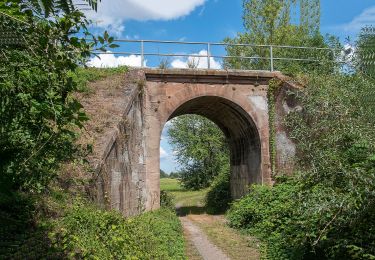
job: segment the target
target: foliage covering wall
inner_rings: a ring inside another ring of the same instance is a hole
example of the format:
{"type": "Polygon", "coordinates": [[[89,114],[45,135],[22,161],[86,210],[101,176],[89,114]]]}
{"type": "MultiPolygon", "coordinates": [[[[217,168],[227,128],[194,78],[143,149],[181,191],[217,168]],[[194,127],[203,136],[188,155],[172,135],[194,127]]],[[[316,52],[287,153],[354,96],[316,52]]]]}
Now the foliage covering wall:
{"type": "Polygon", "coordinates": [[[327,75],[309,75],[306,89],[297,96],[304,110],[290,114],[287,122],[291,131],[291,137],[298,143],[298,171],[294,177],[286,179],[276,184],[273,188],[254,186],[250,194],[233,205],[228,216],[232,226],[244,229],[263,238],[267,245],[267,254],[271,259],[373,259],[375,252],[375,227],[374,223],[375,189],[375,121],[373,117],[375,106],[366,106],[362,99],[373,89],[373,82],[359,74],[351,75],[338,73],[327,75]]]}

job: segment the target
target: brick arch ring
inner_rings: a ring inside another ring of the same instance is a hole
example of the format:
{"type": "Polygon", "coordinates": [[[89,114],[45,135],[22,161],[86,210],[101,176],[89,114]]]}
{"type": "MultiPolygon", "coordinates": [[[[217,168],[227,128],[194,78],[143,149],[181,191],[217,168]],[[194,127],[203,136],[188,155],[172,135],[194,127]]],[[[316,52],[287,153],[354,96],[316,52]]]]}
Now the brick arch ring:
{"type": "Polygon", "coordinates": [[[160,148],[161,133],[166,122],[175,117],[186,114],[196,114],[206,117],[218,125],[228,139],[230,151],[231,193],[233,198],[239,198],[248,192],[249,185],[254,183],[271,184],[269,153],[269,135],[267,97],[264,93],[255,95],[247,86],[236,86],[228,84],[223,85],[207,84],[165,83],[156,83],[158,91],[153,93],[152,88],[156,88],[155,84],[149,87],[147,92],[149,103],[150,116],[147,139],[148,143],[146,170],[147,178],[146,185],[148,194],[155,197],[149,206],[153,208],[158,207],[156,201],[160,193],[160,148]]]}

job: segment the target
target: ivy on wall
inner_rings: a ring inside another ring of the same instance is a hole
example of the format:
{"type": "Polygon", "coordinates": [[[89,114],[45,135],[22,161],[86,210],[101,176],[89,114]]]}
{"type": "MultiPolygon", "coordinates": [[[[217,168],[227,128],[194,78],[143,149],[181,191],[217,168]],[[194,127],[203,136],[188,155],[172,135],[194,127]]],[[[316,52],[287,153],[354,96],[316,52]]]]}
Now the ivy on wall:
{"type": "Polygon", "coordinates": [[[270,155],[271,169],[271,173],[273,177],[276,175],[276,95],[281,85],[281,81],[277,79],[272,79],[269,83],[268,91],[267,96],[268,94],[268,102],[269,124],[269,143],[270,155]]]}

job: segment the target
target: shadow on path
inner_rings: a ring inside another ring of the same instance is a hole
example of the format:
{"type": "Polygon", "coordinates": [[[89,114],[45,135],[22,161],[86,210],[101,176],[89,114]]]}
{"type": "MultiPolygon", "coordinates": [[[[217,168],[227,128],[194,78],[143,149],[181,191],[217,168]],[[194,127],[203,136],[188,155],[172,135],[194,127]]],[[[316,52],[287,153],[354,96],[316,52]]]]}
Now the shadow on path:
{"type": "Polygon", "coordinates": [[[202,206],[184,206],[180,207],[176,206],[176,212],[179,217],[188,216],[186,215],[192,214],[196,215],[205,214],[206,212],[206,207],[202,206]]]}

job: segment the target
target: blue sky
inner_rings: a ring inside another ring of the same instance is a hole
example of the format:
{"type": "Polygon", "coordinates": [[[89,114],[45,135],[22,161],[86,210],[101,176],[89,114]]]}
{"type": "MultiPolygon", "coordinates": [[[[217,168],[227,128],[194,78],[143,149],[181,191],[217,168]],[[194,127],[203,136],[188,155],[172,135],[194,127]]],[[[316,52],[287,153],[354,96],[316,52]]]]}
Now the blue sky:
{"type": "MultiPolygon", "coordinates": [[[[187,41],[221,42],[226,37],[234,37],[237,33],[243,31],[242,18],[242,0],[107,0],[102,0],[98,7],[98,13],[87,11],[87,15],[97,24],[91,30],[98,32],[107,30],[118,38],[127,39],[176,40],[187,41]]],[[[347,37],[355,38],[362,26],[375,24],[375,0],[321,0],[321,30],[323,34],[329,33],[338,36],[343,43],[347,37]]],[[[136,65],[140,63],[140,56],[122,56],[108,55],[100,60],[92,60],[92,66],[113,66],[125,64],[130,65],[136,65]]],[[[204,46],[166,46],[147,45],[145,50],[150,52],[199,53],[204,54],[204,46]]],[[[164,131],[161,143],[161,168],[168,172],[175,169],[176,165],[173,158],[173,152],[167,141],[166,131],[164,131]]],[[[119,50],[124,51],[139,52],[139,44],[129,44],[120,46],[119,50]]],[[[179,59],[170,61],[173,67],[184,66],[186,60],[179,59]]],[[[160,59],[148,58],[146,64],[150,66],[160,63],[160,59]]],[[[211,50],[221,55],[224,49],[211,50]]],[[[214,66],[220,67],[219,61],[213,59],[214,66]]],[[[203,61],[201,66],[205,66],[203,61]]]]}

